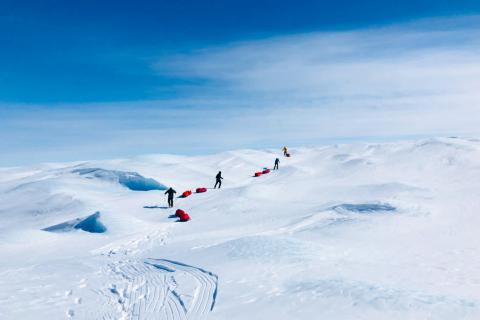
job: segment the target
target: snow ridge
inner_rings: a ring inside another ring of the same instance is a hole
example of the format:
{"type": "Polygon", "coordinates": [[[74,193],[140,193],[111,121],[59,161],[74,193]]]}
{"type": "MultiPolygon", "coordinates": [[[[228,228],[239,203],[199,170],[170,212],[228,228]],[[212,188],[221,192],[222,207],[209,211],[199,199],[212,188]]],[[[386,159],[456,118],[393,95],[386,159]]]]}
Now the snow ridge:
{"type": "Polygon", "coordinates": [[[108,170],[100,168],[82,168],[73,170],[72,172],[91,179],[98,179],[106,181],[115,182],[120,184],[126,187],[131,190],[136,191],[164,190],[168,189],[166,186],[151,178],[146,178],[139,174],[135,172],[129,172],[113,170],[108,170]]]}
{"type": "Polygon", "coordinates": [[[42,229],[43,231],[56,232],[66,232],[71,231],[76,229],[81,230],[92,233],[102,233],[106,232],[107,228],[99,221],[100,216],[100,212],[97,212],[89,216],[68,221],[55,225],[42,229]]]}

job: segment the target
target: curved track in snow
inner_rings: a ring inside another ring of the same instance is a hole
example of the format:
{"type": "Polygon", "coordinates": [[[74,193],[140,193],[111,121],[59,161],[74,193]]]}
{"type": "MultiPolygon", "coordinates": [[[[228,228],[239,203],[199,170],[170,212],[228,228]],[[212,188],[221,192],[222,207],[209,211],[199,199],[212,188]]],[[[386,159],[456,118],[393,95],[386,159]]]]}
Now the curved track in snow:
{"type": "Polygon", "coordinates": [[[110,298],[110,305],[116,307],[117,314],[101,315],[101,319],[133,319],[137,320],[150,319],[164,319],[169,320],[186,319],[206,319],[207,315],[214,308],[218,287],[218,276],[208,271],[182,263],[164,259],[148,259],[144,261],[136,261],[128,260],[115,263],[110,266],[110,272],[124,280],[116,284],[112,284],[106,293],[110,298]]]}

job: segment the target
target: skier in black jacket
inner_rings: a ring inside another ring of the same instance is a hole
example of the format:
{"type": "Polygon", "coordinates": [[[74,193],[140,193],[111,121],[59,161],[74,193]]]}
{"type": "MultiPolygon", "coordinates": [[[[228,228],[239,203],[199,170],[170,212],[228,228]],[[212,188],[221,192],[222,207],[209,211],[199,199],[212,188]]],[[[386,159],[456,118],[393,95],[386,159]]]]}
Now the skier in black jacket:
{"type": "Polygon", "coordinates": [[[222,181],[220,181],[224,178],[221,176],[221,172],[220,170],[216,176],[216,182],[214,188],[215,190],[218,184],[219,189],[220,187],[221,189],[222,181]]]}
{"type": "Polygon", "coordinates": [[[164,193],[167,194],[168,194],[168,205],[170,208],[174,206],[173,202],[174,196],[174,194],[177,192],[172,188],[171,187],[164,193]]]}
{"type": "Polygon", "coordinates": [[[279,166],[280,160],[277,158],[276,157],[273,170],[278,170],[279,168],[279,166]]]}

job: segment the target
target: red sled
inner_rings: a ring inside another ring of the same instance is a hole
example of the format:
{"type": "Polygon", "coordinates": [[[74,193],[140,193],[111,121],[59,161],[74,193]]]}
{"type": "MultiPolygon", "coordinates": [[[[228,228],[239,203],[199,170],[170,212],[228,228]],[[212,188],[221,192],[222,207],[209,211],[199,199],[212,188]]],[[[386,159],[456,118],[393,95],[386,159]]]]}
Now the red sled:
{"type": "Polygon", "coordinates": [[[270,173],[270,169],[266,169],[261,173],[266,174],[270,173]]]}
{"type": "Polygon", "coordinates": [[[192,195],[192,191],[190,190],[186,191],[185,190],[182,194],[183,197],[185,198],[191,195],[192,195]]]}
{"type": "Polygon", "coordinates": [[[186,213],[185,211],[181,209],[177,209],[175,213],[175,216],[180,217],[181,215],[185,215],[186,213]]]}
{"type": "Polygon", "coordinates": [[[180,222],[185,222],[190,220],[190,218],[188,214],[183,210],[179,209],[177,209],[175,214],[179,219],[180,222]]]}
{"type": "Polygon", "coordinates": [[[256,177],[258,177],[262,175],[264,173],[260,172],[257,172],[253,175],[256,177]]]}
{"type": "Polygon", "coordinates": [[[196,193],[202,193],[207,192],[207,188],[197,188],[196,191],[196,193]]]}
{"type": "Polygon", "coordinates": [[[181,222],[186,222],[190,220],[190,218],[188,214],[186,212],[185,215],[181,216],[179,220],[181,222]]]}

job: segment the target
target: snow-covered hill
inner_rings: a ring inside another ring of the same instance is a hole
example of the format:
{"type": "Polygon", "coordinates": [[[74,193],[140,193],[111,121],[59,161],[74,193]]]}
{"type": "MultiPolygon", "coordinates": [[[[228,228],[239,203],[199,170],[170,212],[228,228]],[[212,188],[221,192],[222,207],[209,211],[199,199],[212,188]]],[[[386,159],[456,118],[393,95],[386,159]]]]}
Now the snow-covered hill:
{"type": "Polygon", "coordinates": [[[0,319],[11,319],[368,319],[480,319],[480,140],[440,138],[413,142],[345,145],[292,150],[292,158],[281,158],[280,170],[255,178],[252,173],[272,164],[280,152],[243,150],[202,157],[148,156],[125,160],[97,161],[62,164],[46,164],[28,168],[3,168],[0,173],[0,319]],[[176,199],[176,207],[188,212],[193,220],[182,224],[170,217],[176,210],[167,208],[163,188],[172,185],[179,193],[198,187],[212,187],[218,169],[225,177],[223,189],[176,199]]]}

